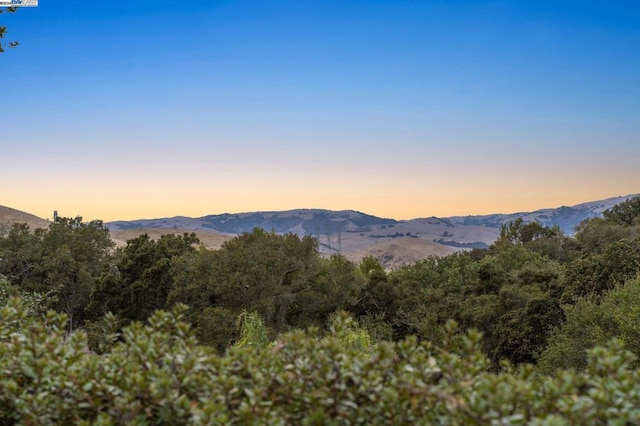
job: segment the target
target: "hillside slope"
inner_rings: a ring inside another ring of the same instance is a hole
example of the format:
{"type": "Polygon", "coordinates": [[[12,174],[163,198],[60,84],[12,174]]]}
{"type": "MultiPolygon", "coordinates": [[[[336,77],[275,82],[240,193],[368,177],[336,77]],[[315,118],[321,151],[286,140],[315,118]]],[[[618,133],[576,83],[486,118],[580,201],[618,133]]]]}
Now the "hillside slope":
{"type": "Polygon", "coordinates": [[[125,246],[127,241],[135,238],[143,234],[147,234],[151,239],[155,240],[159,239],[162,235],[170,234],[181,235],[185,232],[194,232],[202,244],[209,249],[219,249],[224,242],[232,238],[231,236],[218,233],[211,231],[181,231],[173,229],[163,228],[151,228],[139,229],[115,230],[110,231],[111,239],[115,242],[117,247],[125,246]]]}
{"type": "Polygon", "coordinates": [[[26,223],[31,229],[42,228],[48,228],[50,222],[46,220],[25,212],[4,206],[0,206],[0,230],[4,227],[9,227],[15,223],[26,223]]]}
{"type": "Polygon", "coordinates": [[[431,241],[415,238],[406,237],[393,240],[377,242],[358,250],[344,253],[347,258],[352,261],[358,262],[367,256],[372,256],[379,260],[384,267],[388,269],[394,269],[404,265],[411,264],[432,256],[442,257],[454,253],[457,249],[450,247],[431,241]]]}
{"type": "Polygon", "coordinates": [[[628,195],[580,204],[570,207],[565,206],[521,213],[444,217],[428,217],[409,220],[397,220],[377,217],[352,210],[334,211],[318,209],[303,209],[275,212],[263,212],[211,215],[198,218],[180,217],[142,220],[111,222],[107,224],[112,231],[131,229],[171,228],[178,232],[189,231],[212,231],[231,236],[250,231],[256,227],[275,232],[314,236],[320,241],[322,252],[329,253],[337,252],[347,253],[359,250],[375,243],[409,237],[431,241],[458,249],[482,248],[491,245],[498,236],[500,226],[521,217],[526,222],[536,221],[546,226],[558,225],[567,234],[572,234],[576,225],[588,218],[600,216],[605,210],[636,195],[628,195]]]}
{"type": "MultiPolygon", "coordinates": [[[[116,244],[122,246],[128,240],[144,233],[155,239],[164,234],[173,233],[195,232],[204,245],[212,249],[217,249],[228,239],[257,227],[278,233],[293,233],[300,236],[309,235],[318,239],[320,251],[325,254],[340,253],[354,260],[370,255],[377,257],[388,267],[394,267],[432,256],[442,256],[458,250],[487,247],[495,241],[499,234],[500,226],[520,218],[527,222],[536,221],[546,226],[559,225],[566,234],[572,234],[576,225],[586,219],[601,216],[603,211],[621,202],[639,195],[627,195],[579,204],[574,206],[542,209],[531,212],[466,216],[440,217],[429,217],[406,220],[381,218],[352,210],[335,211],[319,209],[302,209],[274,212],[259,212],[212,215],[197,218],[179,217],[125,221],[118,221],[106,223],[116,244]]],[[[0,205],[0,231],[17,222],[26,222],[32,228],[47,227],[49,222],[33,215],[0,205]]]]}
{"type": "Polygon", "coordinates": [[[496,214],[473,216],[457,216],[445,218],[447,222],[453,225],[476,225],[499,229],[501,225],[508,223],[520,218],[527,222],[535,221],[545,226],[552,226],[557,225],[567,234],[572,235],[575,230],[575,226],[586,219],[601,216],[604,211],[622,202],[634,197],[638,196],[638,194],[633,195],[619,196],[602,200],[583,203],[569,207],[565,206],[537,210],[532,212],[523,212],[507,214],[496,214]]]}

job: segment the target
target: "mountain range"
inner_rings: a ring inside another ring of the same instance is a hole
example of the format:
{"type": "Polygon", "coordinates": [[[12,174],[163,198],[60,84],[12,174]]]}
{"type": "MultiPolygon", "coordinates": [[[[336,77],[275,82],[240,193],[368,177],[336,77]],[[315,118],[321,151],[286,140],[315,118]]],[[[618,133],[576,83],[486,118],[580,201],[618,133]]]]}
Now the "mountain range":
{"type": "MultiPolygon", "coordinates": [[[[292,233],[302,236],[309,235],[318,239],[321,252],[326,254],[341,253],[356,261],[367,255],[374,255],[390,268],[417,261],[432,255],[443,256],[460,250],[487,247],[495,241],[502,225],[521,218],[526,222],[536,221],[545,226],[557,225],[567,234],[572,235],[576,225],[586,219],[602,216],[602,212],[621,202],[639,195],[626,195],[569,206],[543,209],[530,212],[468,216],[430,217],[402,220],[378,217],[352,210],[335,211],[319,209],[301,209],[281,211],[209,215],[197,218],[180,216],[168,218],[106,222],[114,241],[122,246],[127,240],[143,233],[156,237],[164,233],[195,232],[204,244],[211,248],[217,248],[228,239],[257,227],[278,233],[292,233]]],[[[48,222],[26,213],[21,221],[19,211],[0,206],[0,222],[27,221],[32,227],[45,226],[48,222]]]]}
{"type": "MultiPolygon", "coordinates": [[[[159,228],[186,231],[213,231],[230,237],[244,232],[248,232],[257,227],[278,233],[293,233],[300,236],[309,235],[317,237],[322,253],[340,252],[355,258],[370,254],[381,257],[393,247],[411,245],[414,252],[445,255],[456,250],[487,247],[495,241],[502,225],[521,218],[526,222],[536,221],[545,226],[557,225],[567,234],[572,235],[576,225],[586,219],[601,216],[602,212],[621,202],[638,195],[626,195],[570,206],[543,209],[530,212],[468,216],[433,217],[399,220],[378,217],[352,210],[336,211],[317,209],[302,209],[274,212],[259,212],[211,215],[198,218],[180,217],[143,220],[110,222],[106,225],[113,231],[154,229],[159,228]]],[[[408,262],[416,256],[409,256],[408,262]]],[[[388,259],[386,263],[395,263],[388,259]]]]}

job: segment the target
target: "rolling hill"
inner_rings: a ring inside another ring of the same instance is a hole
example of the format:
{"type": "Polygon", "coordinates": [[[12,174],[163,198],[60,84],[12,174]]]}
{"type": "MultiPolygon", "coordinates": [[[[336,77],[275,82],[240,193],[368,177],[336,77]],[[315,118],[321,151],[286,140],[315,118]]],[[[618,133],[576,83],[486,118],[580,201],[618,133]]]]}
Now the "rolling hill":
{"type": "Polygon", "coordinates": [[[434,240],[457,247],[487,246],[497,238],[500,226],[518,218],[523,218],[525,222],[536,221],[546,226],[558,225],[566,234],[572,234],[576,225],[588,218],[600,216],[604,210],[637,195],[628,195],[575,205],[570,207],[565,206],[518,213],[444,217],[429,217],[406,220],[382,218],[351,210],[335,211],[319,209],[302,209],[274,212],[259,212],[212,215],[196,218],[182,217],[110,222],[106,225],[112,230],[167,228],[179,230],[191,230],[214,231],[225,234],[234,235],[250,231],[255,227],[278,233],[290,233],[315,236],[322,242],[327,241],[327,246],[337,248],[338,242],[343,246],[350,243],[350,236],[355,234],[370,240],[381,240],[409,236],[434,240]]]}
{"type": "Polygon", "coordinates": [[[25,212],[11,208],[2,206],[0,204],[0,232],[4,226],[5,229],[15,223],[26,223],[31,229],[42,228],[46,228],[49,226],[50,222],[46,220],[25,212]]]}
{"type": "Polygon", "coordinates": [[[459,250],[455,248],[443,245],[429,240],[406,237],[397,239],[377,242],[358,250],[347,252],[344,255],[351,261],[358,262],[363,258],[367,256],[372,256],[376,258],[388,269],[393,269],[425,259],[432,256],[441,257],[451,254],[459,250]]]}
{"type": "Polygon", "coordinates": [[[210,249],[219,249],[224,242],[232,238],[232,236],[226,235],[211,231],[185,231],[181,232],[174,229],[166,228],[148,228],[144,229],[136,228],[138,229],[114,230],[110,230],[111,239],[115,242],[117,247],[124,246],[126,245],[126,241],[137,237],[143,234],[147,234],[151,239],[158,240],[162,235],[171,234],[177,234],[181,235],[184,232],[194,232],[199,239],[201,243],[210,249]]]}
{"type": "Polygon", "coordinates": [[[558,225],[566,234],[572,234],[576,225],[586,219],[600,216],[604,210],[637,195],[627,195],[575,205],[543,209],[530,212],[468,216],[456,216],[443,218],[431,217],[403,220],[381,218],[352,210],[335,211],[319,209],[302,209],[274,212],[229,213],[192,218],[182,216],[170,218],[110,222],[106,225],[114,232],[134,229],[138,232],[157,228],[172,229],[177,232],[192,231],[213,231],[228,236],[248,232],[257,227],[278,233],[293,233],[300,236],[311,235],[318,239],[321,252],[326,254],[341,253],[354,260],[358,260],[367,255],[375,255],[389,267],[434,255],[444,255],[457,250],[488,247],[498,238],[500,226],[521,217],[526,222],[536,221],[546,226],[558,225]],[[386,255],[394,252],[392,257],[386,255]]]}
{"type": "MultiPolygon", "coordinates": [[[[302,209],[274,212],[229,213],[192,218],[183,216],[129,221],[117,221],[106,223],[116,244],[122,247],[127,240],[144,233],[155,239],[164,234],[194,232],[208,248],[217,249],[228,239],[257,227],[278,233],[293,233],[300,236],[309,235],[318,239],[320,251],[325,254],[340,253],[355,261],[371,254],[381,260],[386,267],[391,268],[432,256],[443,256],[459,250],[487,247],[495,241],[502,225],[521,217],[525,222],[536,221],[546,226],[558,225],[565,233],[572,234],[576,225],[586,219],[601,216],[603,211],[621,202],[639,195],[628,195],[574,205],[543,209],[530,212],[468,216],[430,217],[402,220],[381,218],[352,210],[335,211],[319,209],[302,209]]],[[[30,214],[6,207],[0,206],[0,226],[18,222],[26,222],[32,228],[49,226],[49,222],[30,214]]]]}

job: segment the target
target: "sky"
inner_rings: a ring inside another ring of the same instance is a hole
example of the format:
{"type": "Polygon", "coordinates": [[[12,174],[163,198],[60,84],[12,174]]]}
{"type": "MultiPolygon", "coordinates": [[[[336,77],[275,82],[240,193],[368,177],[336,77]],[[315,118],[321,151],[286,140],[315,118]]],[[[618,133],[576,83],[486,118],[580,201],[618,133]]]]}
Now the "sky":
{"type": "Polygon", "coordinates": [[[606,1],[309,0],[197,0],[65,1],[39,0],[39,6],[0,16],[0,24],[8,27],[5,42],[16,40],[21,45],[0,55],[0,71],[4,81],[0,90],[0,204],[50,219],[56,209],[60,215],[107,221],[307,208],[350,209],[394,219],[527,211],[640,193],[640,1],[606,1]]]}

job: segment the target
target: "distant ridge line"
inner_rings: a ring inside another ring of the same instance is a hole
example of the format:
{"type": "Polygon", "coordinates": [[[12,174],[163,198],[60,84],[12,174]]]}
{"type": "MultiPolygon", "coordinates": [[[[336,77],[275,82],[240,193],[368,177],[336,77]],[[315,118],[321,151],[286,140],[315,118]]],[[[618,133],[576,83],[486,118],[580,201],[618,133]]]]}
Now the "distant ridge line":
{"type": "MultiPolygon", "coordinates": [[[[147,233],[153,238],[166,233],[196,232],[208,248],[218,248],[228,239],[256,228],[261,228],[268,232],[291,233],[301,236],[311,236],[319,240],[318,249],[325,255],[342,254],[357,262],[361,257],[372,255],[381,260],[385,266],[394,267],[431,256],[444,256],[456,251],[488,247],[497,239],[501,226],[520,218],[527,222],[535,221],[545,226],[558,226],[567,234],[572,235],[576,225],[586,219],[602,216],[602,212],[621,202],[640,195],[632,194],[555,208],[549,208],[528,212],[442,217],[432,216],[406,220],[400,220],[378,217],[355,210],[335,210],[309,208],[274,211],[214,214],[195,218],[180,216],[165,218],[107,222],[112,238],[120,245],[140,234],[147,233]]],[[[0,225],[26,221],[31,228],[46,227],[51,223],[36,216],[0,205],[0,225]]]]}

